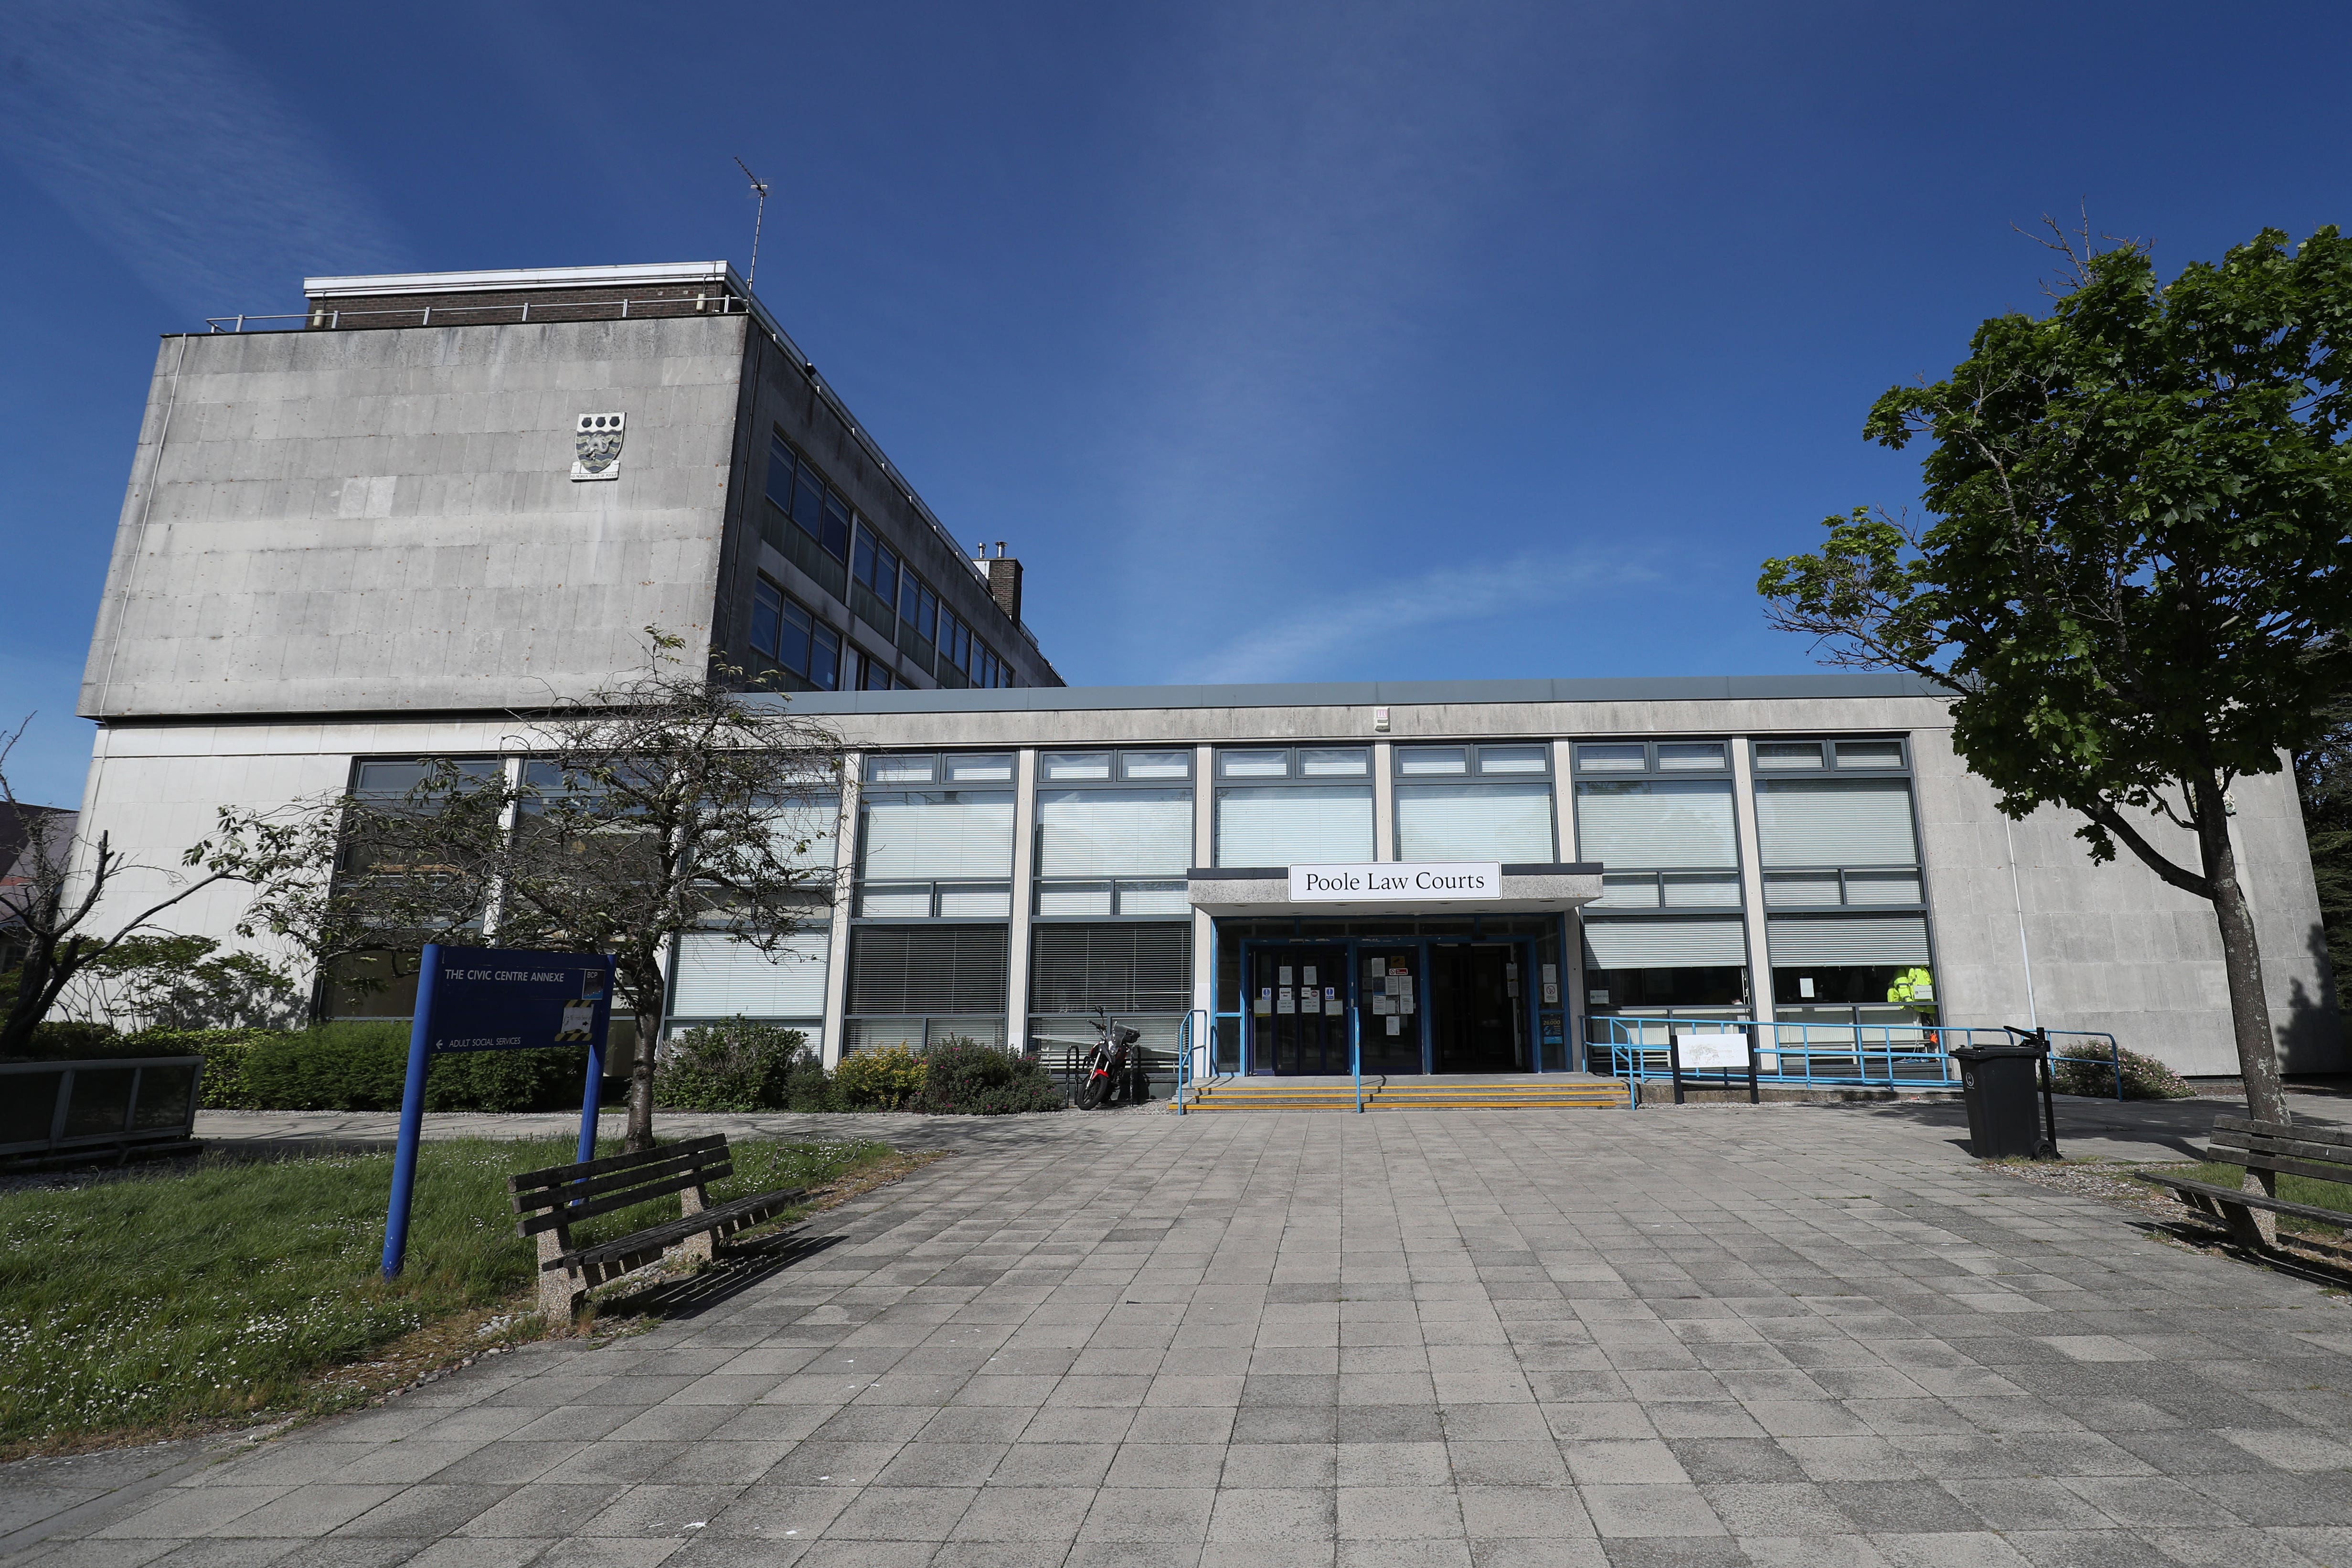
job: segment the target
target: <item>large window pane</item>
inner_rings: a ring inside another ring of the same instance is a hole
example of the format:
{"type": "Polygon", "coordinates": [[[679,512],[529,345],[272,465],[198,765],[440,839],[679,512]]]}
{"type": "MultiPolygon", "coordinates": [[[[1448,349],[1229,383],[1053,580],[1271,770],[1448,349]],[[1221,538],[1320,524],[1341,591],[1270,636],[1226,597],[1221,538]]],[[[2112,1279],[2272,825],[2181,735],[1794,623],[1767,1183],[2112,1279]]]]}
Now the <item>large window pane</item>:
{"type": "Polygon", "coordinates": [[[1731,785],[1722,781],[1626,781],[1578,784],[1578,855],[1612,868],[1729,867],[1738,864],[1731,785]]]}
{"type": "Polygon", "coordinates": [[[867,794],[861,807],[860,877],[869,880],[898,880],[1006,878],[1011,873],[1014,816],[1013,795],[1003,792],[924,792],[867,794]]]}
{"type": "Polygon", "coordinates": [[[1371,859],[1373,846],[1372,794],[1369,786],[1305,785],[1221,789],[1217,803],[1217,863],[1228,867],[1274,867],[1298,864],[1363,862],[1371,859]]]}
{"type": "Polygon", "coordinates": [[[1551,792],[1548,784],[1400,784],[1396,788],[1398,858],[1410,861],[1496,861],[1507,863],[1550,863],[1554,858],[1551,792]]]}
{"type": "Polygon", "coordinates": [[[1856,779],[1759,782],[1757,788],[1757,823],[1762,864],[1767,867],[1911,865],[1917,860],[1908,783],[1901,778],[1856,779]]]}
{"type": "Polygon", "coordinates": [[[671,1015],[689,1018],[784,1018],[822,1016],[824,1011],[830,936],[823,929],[793,933],[773,955],[739,939],[720,933],[691,933],[679,938],[677,973],[672,982],[671,1015]]]}
{"type": "Polygon", "coordinates": [[[1038,875],[1048,877],[1180,876],[1193,865],[1193,805],[1189,789],[1068,790],[1040,791],[1038,802],[1038,875]]]}

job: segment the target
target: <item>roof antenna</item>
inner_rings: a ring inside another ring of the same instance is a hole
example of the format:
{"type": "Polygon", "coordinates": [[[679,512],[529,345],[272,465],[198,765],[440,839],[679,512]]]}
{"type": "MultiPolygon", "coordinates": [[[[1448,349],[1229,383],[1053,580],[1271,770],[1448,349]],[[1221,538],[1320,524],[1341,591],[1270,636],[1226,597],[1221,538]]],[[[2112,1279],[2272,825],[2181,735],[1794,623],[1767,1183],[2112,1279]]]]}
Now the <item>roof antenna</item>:
{"type": "Polygon", "coordinates": [[[764,216],[764,205],[771,187],[751,171],[743,160],[738,155],[734,160],[746,175],[751,190],[758,199],[758,208],[755,216],[755,227],[749,268],[745,280],[747,290],[755,283],[758,254],[764,216]]]}

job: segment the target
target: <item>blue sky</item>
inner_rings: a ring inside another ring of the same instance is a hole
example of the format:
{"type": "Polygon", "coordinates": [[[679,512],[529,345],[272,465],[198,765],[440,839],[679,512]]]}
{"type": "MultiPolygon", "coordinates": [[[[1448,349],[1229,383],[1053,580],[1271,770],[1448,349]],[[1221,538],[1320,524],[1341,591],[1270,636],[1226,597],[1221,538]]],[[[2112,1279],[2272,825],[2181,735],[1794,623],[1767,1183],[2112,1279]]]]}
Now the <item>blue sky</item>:
{"type": "Polygon", "coordinates": [[[773,183],[758,289],[959,537],[1008,541],[1028,566],[1028,618],[1072,683],[1780,671],[1809,668],[1809,648],[1765,628],[1752,586],[1759,559],[1810,545],[1825,513],[1913,498],[1916,461],[1861,442],[1863,411],[1885,386],[1950,366],[1982,316],[2038,306],[2048,258],[2011,226],[2081,211],[2178,265],[2277,225],[2296,237],[2347,217],[2352,6],[2312,4],[1554,4],[783,5],[684,11],[593,4],[348,7],[0,0],[0,413],[10,447],[0,519],[11,605],[0,647],[0,715],[40,711],[12,770],[27,798],[77,801],[90,728],[71,713],[156,341],[216,314],[297,310],[304,273],[748,258],[751,215],[735,154],[773,183]]]}

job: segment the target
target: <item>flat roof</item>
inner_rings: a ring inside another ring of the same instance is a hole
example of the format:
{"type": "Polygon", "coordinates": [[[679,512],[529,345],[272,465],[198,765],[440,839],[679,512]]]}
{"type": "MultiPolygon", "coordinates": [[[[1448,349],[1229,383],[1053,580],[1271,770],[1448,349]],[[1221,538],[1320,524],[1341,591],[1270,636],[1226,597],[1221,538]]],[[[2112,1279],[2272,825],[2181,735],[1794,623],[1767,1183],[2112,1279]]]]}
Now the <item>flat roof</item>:
{"type": "Polygon", "coordinates": [[[748,292],[729,261],[709,261],[430,272],[305,278],[304,296],[314,300],[578,288],[662,287],[706,282],[744,298],[748,292]]]}
{"type": "Polygon", "coordinates": [[[1332,707],[1932,698],[1949,695],[1921,678],[1900,673],[1843,672],[1819,674],[1332,683],[1077,687],[801,693],[766,698],[814,715],[1332,707]]]}

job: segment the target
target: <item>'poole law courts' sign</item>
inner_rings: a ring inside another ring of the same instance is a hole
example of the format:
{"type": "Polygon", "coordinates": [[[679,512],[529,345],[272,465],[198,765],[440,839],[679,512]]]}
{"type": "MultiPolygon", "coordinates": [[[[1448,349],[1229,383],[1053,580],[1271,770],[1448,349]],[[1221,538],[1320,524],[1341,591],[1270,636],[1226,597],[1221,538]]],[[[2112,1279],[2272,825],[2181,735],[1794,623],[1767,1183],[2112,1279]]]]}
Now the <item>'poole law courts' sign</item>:
{"type": "Polygon", "coordinates": [[[1409,901],[1490,900],[1501,897],[1502,871],[1500,863],[1376,863],[1346,865],[1294,865],[1288,868],[1291,900],[1300,902],[1350,902],[1371,898],[1409,901]]]}

